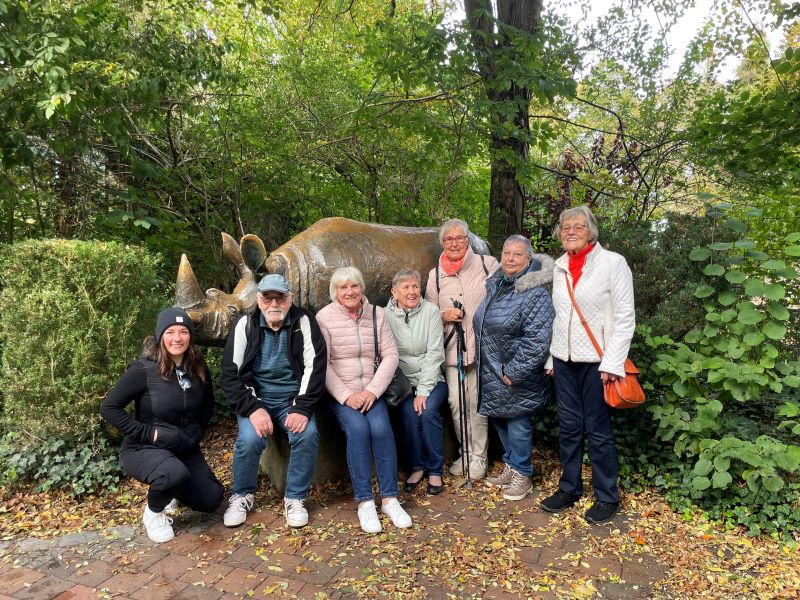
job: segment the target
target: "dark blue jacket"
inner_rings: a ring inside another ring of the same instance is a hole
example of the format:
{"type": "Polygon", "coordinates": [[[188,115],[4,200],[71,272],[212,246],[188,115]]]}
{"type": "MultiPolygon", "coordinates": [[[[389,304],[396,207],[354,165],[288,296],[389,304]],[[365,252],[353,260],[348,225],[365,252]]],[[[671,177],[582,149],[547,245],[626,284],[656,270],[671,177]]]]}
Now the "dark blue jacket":
{"type": "Polygon", "coordinates": [[[545,374],[544,366],[549,354],[554,312],[551,296],[545,286],[552,282],[554,261],[548,255],[536,254],[526,271],[508,279],[500,269],[486,280],[487,293],[474,318],[477,345],[479,388],[478,412],[489,417],[508,418],[531,414],[546,404],[551,394],[549,377],[545,374]],[[501,378],[504,374],[513,382],[508,387],[501,378]]]}

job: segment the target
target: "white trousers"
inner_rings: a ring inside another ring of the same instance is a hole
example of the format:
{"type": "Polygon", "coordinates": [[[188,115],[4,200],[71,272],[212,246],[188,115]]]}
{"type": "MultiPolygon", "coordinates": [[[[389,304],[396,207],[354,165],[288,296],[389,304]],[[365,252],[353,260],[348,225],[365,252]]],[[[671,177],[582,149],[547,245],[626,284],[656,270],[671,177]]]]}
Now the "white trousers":
{"type": "MultiPolygon", "coordinates": [[[[466,366],[464,383],[467,403],[469,407],[468,420],[468,446],[470,459],[478,458],[486,462],[488,451],[488,417],[477,414],[478,390],[477,372],[476,364],[466,366]]],[[[448,400],[458,440],[461,444],[461,456],[464,456],[461,426],[461,414],[459,400],[459,381],[458,368],[454,366],[446,366],[446,378],[448,386],[448,400]]]]}

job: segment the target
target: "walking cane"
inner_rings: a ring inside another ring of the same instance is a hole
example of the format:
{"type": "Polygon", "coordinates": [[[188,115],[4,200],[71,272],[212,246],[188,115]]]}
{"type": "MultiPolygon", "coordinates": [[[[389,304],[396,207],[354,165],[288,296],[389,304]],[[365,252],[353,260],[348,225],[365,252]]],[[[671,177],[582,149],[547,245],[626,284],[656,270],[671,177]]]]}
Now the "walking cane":
{"type": "MultiPolygon", "coordinates": [[[[467,477],[464,486],[468,489],[473,488],[469,469],[470,463],[470,455],[469,404],[466,395],[465,369],[463,363],[465,347],[465,336],[463,327],[461,323],[457,322],[454,326],[456,339],[457,355],[458,385],[458,395],[460,419],[460,426],[462,446],[462,476],[467,477]]],[[[454,307],[460,310],[465,315],[463,304],[456,300],[453,300],[454,307]]]]}

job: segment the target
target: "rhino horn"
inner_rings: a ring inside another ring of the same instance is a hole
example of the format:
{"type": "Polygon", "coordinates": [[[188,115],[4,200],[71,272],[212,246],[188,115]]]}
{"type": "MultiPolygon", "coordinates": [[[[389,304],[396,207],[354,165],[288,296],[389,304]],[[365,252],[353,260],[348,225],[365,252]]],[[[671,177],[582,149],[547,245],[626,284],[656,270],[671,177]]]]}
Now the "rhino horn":
{"type": "Polygon", "coordinates": [[[182,254],[177,276],[176,281],[176,305],[186,308],[195,306],[203,302],[206,298],[193,272],[193,270],[186,254],[182,254]]]}

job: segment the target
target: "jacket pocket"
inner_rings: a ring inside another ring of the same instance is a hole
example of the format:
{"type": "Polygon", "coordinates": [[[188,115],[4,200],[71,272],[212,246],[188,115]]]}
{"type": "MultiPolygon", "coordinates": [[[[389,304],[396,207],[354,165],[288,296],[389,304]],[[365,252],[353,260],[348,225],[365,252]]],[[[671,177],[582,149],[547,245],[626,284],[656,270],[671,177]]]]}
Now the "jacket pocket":
{"type": "Polygon", "coordinates": [[[180,430],[174,426],[159,424],[154,427],[157,432],[157,438],[153,444],[157,447],[175,452],[180,451],[184,444],[183,437],[180,430]]]}

